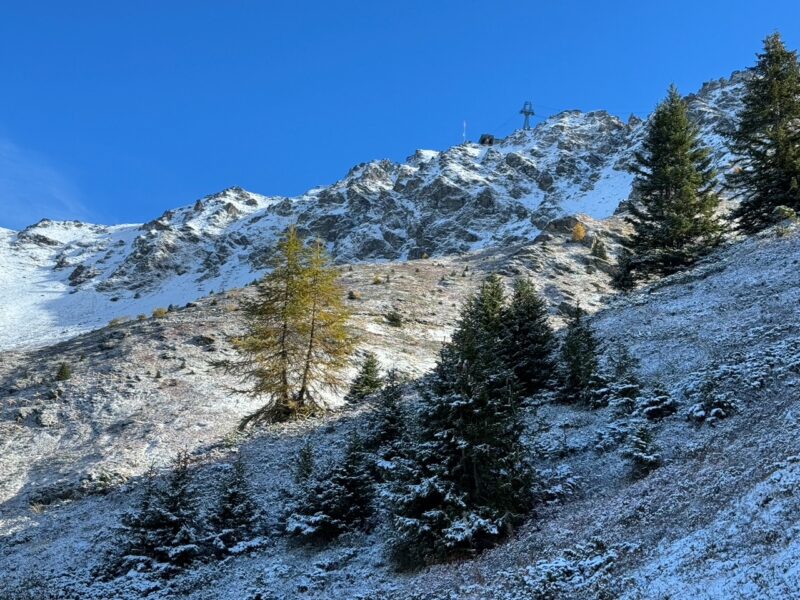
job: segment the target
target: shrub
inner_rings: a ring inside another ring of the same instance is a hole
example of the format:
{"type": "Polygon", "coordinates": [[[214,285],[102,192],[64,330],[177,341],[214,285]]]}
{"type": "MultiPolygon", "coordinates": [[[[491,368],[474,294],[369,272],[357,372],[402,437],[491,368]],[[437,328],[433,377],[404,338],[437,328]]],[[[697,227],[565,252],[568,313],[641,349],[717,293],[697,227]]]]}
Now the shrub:
{"type": "Polygon", "coordinates": [[[782,205],[776,207],[773,211],[772,215],[775,221],[783,221],[785,220],[797,222],[798,218],[796,211],[789,207],[782,205]]]}
{"type": "Polygon", "coordinates": [[[375,285],[379,285],[383,283],[383,279],[378,275],[377,274],[373,277],[372,284],[375,285]]]}
{"type": "Polygon", "coordinates": [[[404,319],[401,313],[394,308],[385,315],[388,324],[394,327],[402,327],[404,323],[404,319]]]}
{"type": "Polygon", "coordinates": [[[607,250],[605,244],[600,236],[595,236],[592,246],[591,250],[591,254],[596,257],[602,260],[608,260],[608,255],[607,250]]]}
{"type": "Polygon", "coordinates": [[[662,458],[654,442],[652,434],[646,425],[641,424],[629,434],[628,444],[621,454],[628,460],[631,470],[631,474],[634,479],[646,477],[650,472],[662,465],[662,458]]]}
{"type": "Polygon", "coordinates": [[[144,314],[140,314],[137,316],[137,320],[142,321],[146,320],[147,318],[148,317],[144,314]]]}
{"type": "Polygon", "coordinates": [[[575,242],[580,242],[584,240],[586,236],[587,232],[586,227],[581,223],[579,222],[575,224],[572,230],[572,240],[575,242]]]}
{"type": "Polygon", "coordinates": [[[166,316],[168,312],[167,308],[159,307],[153,310],[152,313],[153,318],[162,318],[166,316]]]}
{"type": "Polygon", "coordinates": [[[114,327],[122,324],[130,320],[128,316],[123,316],[121,317],[117,317],[110,320],[108,324],[109,327],[114,327]]]}
{"type": "Polygon", "coordinates": [[[294,474],[294,480],[296,484],[300,485],[309,480],[313,473],[315,464],[314,449],[310,442],[306,442],[299,452],[295,461],[294,474]]]}
{"type": "Polygon", "coordinates": [[[65,381],[71,378],[72,373],[71,368],[66,362],[62,362],[59,366],[56,376],[56,381],[65,381]]]}

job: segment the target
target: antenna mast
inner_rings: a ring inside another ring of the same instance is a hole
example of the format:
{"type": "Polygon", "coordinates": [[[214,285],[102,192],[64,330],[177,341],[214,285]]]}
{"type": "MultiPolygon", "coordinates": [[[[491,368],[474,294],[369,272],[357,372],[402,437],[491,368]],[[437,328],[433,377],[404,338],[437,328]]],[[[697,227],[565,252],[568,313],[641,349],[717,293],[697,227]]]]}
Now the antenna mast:
{"type": "Polygon", "coordinates": [[[531,101],[525,101],[520,113],[524,115],[523,130],[530,130],[530,116],[535,115],[532,105],[531,101]]]}

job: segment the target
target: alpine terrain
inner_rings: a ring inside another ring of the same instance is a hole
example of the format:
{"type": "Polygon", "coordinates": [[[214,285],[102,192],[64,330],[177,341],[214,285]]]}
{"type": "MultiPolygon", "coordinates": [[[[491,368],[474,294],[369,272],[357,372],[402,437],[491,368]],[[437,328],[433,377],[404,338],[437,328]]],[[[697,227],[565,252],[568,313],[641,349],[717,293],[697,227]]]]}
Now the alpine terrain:
{"type": "Polygon", "coordinates": [[[0,599],[39,598],[275,600],[289,598],[547,599],[800,598],[800,226],[790,201],[781,202],[768,223],[746,233],[726,224],[742,200],[727,179],[745,170],[746,142],[733,146],[763,73],[752,69],[710,82],[684,98],[673,92],[648,119],[621,119],[606,112],[565,111],[490,144],[465,143],[442,151],[419,150],[401,164],[382,159],[354,166],[342,180],[293,198],[264,196],[234,186],[140,224],[110,225],[44,220],[19,231],[0,229],[0,599]],[[651,232],[666,223],[697,222],[707,218],[703,252],[689,253],[651,232]],[[680,163],[679,197],[656,227],[648,221],[665,202],[659,168],[680,163]],[[269,395],[287,414],[252,426],[269,395]],[[664,130],[684,132],[663,162],[664,130]]]}

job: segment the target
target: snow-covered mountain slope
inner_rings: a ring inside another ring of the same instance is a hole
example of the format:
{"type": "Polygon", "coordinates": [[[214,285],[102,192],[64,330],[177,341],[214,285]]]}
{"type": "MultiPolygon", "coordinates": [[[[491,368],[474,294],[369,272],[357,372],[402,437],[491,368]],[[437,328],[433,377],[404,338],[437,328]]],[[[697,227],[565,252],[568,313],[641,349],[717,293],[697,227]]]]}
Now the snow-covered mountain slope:
{"type": "Polygon", "coordinates": [[[163,464],[182,445],[193,450],[197,494],[209,503],[221,470],[237,445],[248,463],[256,498],[276,533],[292,482],[285,462],[309,439],[323,456],[337,456],[351,430],[364,428],[369,406],[354,408],[326,418],[268,427],[243,440],[228,434],[249,405],[226,392],[227,381],[209,368],[208,360],[230,352],[223,334],[236,329],[235,292],[159,318],[112,327],[47,349],[4,353],[0,367],[4,404],[0,469],[6,476],[0,503],[0,578],[13,588],[32,573],[67,598],[408,598],[442,599],[625,598],[785,599],[795,597],[800,585],[800,493],[800,394],[800,227],[792,224],[722,248],[693,269],[626,296],[596,299],[608,283],[602,271],[590,269],[588,249],[552,232],[533,245],[436,260],[355,266],[345,271],[347,287],[364,293],[354,308],[363,348],[376,350],[385,366],[397,365],[418,373],[429,366],[439,341],[448,333],[460,302],[485,272],[526,273],[548,294],[550,285],[607,305],[590,319],[609,357],[622,342],[641,363],[637,372],[646,388],[662,387],[672,397],[674,413],[651,419],[613,404],[593,410],[544,402],[526,409],[527,443],[550,499],[507,543],[474,559],[401,576],[391,570],[382,551],[386,531],[349,535],[323,549],[299,548],[277,533],[242,555],[196,567],[168,582],[134,573],[111,582],[100,582],[91,571],[115,545],[113,530],[122,512],[136,500],[137,476],[154,459],[163,464]],[[646,423],[663,464],[645,479],[632,479],[624,451],[628,434],[646,423]],[[394,330],[381,317],[389,307],[401,307],[410,318],[408,329],[394,330]],[[61,359],[74,364],[74,377],[57,385],[47,377],[61,359]],[[702,421],[699,416],[702,403],[725,405],[725,417],[702,421]],[[375,273],[391,275],[389,284],[372,285],[375,273]]]}
{"type": "MultiPolygon", "coordinates": [[[[609,217],[630,194],[632,177],[627,168],[644,132],[642,121],[633,118],[627,123],[605,112],[567,111],[544,120],[531,131],[518,131],[493,147],[465,144],[442,151],[418,151],[402,165],[382,159],[354,167],[344,179],[294,198],[268,197],[232,188],[177,209],[143,225],[100,226],[77,222],[42,221],[19,232],[0,230],[0,348],[21,347],[52,342],[103,325],[113,318],[150,312],[154,307],[185,303],[213,291],[239,287],[263,272],[277,237],[289,223],[297,223],[305,235],[323,238],[339,262],[391,260],[448,255],[531,240],[552,218],[581,212],[593,218],[609,217]]],[[[688,101],[721,170],[727,158],[720,132],[728,129],[737,107],[743,74],[734,74],[731,79],[708,83],[688,101]]]]}
{"type": "MultiPolygon", "coordinates": [[[[156,318],[138,319],[118,323],[55,345],[24,351],[0,351],[0,474],[0,504],[14,498],[19,507],[50,497],[73,496],[103,474],[117,481],[140,474],[151,460],[168,459],[181,448],[195,449],[224,437],[246,413],[254,411],[258,403],[231,391],[238,383],[210,365],[233,355],[229,337],[239,333],[244,325],[238,306],[241,298],[251,296],[252,286],[209,296],[156,318]],[[61,361],[70,365],[74,374],[67,382],[52,383],[61,361]]],[[[531,277],[552,306],[556,324],[578,299],[587,310],[595,311],[608,301],[612,263],[591,255],[591,238],[601,235],[612,254],[625,229],[619,217],[600,222],[586,218],[587,238],[581,243],[571,241],[572,219],[554,221],[534,243],[480,251],[461,256],[377,264],[361,263],[343,268],[340,284],[354,295],[346,301],[360,347],[373,351],[384,365],[392,365],[413,376],[420,376],[433,367],[442,343],[448,338],[463,301],[489,272],[531,277]],[[392,310],[402,314],[404,327],[392,327],[384,316],[392,310]]],[[[341,394],[328,398],[333,405],[341,402],[341,394]]]]}

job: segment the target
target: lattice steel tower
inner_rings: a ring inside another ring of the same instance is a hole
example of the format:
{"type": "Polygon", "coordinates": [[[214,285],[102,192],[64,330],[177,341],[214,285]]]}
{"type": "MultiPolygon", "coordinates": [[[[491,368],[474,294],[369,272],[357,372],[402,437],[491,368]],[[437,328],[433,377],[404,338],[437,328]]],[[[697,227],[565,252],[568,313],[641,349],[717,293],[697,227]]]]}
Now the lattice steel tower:
{"type": "Polygon", "coordinates": [[[535,115],[532,105],[531,101],[525,101],[520,113],[524,115],[523,130],[530,130],[530,116],[535,115]]]}

